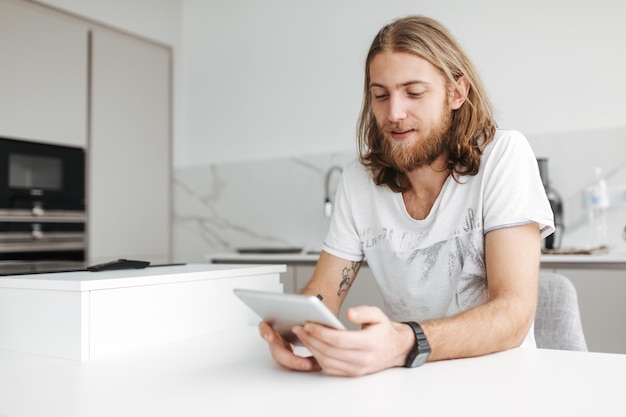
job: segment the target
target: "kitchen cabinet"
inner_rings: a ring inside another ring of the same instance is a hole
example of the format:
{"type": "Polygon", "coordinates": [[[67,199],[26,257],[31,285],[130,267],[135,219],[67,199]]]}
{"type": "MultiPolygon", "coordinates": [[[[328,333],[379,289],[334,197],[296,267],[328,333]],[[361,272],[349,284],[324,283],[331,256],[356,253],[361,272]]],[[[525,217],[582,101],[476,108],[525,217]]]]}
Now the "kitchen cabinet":
{"type": "Polygon", "coordinates": [[[87,142],[88,28],[84,22],[26,1],[0,0],[0,56],[2,60],[0,77],[0,136],[11,138],[72,146],[85,147],[87,142]]]}
{"type": "Polygon", "coordinates": [[[156,263],[170,262],[170,215],[171,209],[170,174],[170,103],[171,49],[109,29],[96,27],[91,34],[91,121],[90,125],[88,210],[89,232],[88,253],[91,264],[119,258],[130,258],[146,260],[156,263]]]}
{"type": "Polygon", "coordinates": [[[626,269],[618,270],[592,269],[580,268],[542,268],[542,271],[548,271],[561,274],[569,278],[576,287],[584,332],[589,350],[595,352],[602,352],[626,354],[626,305],[623,301],[626,290],[626,269]]]}
{"type": "Polygon", "coordinates": [[[86,150],[86,189],[87,233],[86,263],[93,264],[123,258],[135,258],[157,263],[169,263],[171,259],[171,99],[172,48],[52,8],[26,0],[0,0],[0,54],[2,61],[0,78],[0,136],[81,147],[86,150]]]}
{"type": "Polygon", "coordinates": [[[282,291],[285,293],[297,293],[296,289],[297,285],[296,278],[296,271],[295,273],[297,267],[292,264],[286,264],[286,271],[282,273],[280,277],[280,281],[283,287],[282,291]]]}

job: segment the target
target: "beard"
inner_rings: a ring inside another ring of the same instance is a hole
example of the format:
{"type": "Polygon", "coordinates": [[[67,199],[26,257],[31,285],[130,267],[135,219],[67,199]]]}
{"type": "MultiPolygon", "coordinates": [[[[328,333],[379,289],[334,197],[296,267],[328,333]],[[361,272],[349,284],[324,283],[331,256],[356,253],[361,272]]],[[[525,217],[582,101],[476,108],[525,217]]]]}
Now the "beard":
{"type": "Polygon", "coordinates": [[[380,128],[384,134],[381,144],[381,150],[383,159],[400,172],[405,173],[421,167],[427,166],[433,163],[438,157],[444,153],[451,133],[452,121],[452,112],[445,106],[438,122],[425,132],[416,125],[407,125],[400,123],[388,123],[380,128]],[[420,135],[417,141],[408,142],[400,141],[398,142],[386,137],[392,131],[405,131],[413,129],[420,135]]]}

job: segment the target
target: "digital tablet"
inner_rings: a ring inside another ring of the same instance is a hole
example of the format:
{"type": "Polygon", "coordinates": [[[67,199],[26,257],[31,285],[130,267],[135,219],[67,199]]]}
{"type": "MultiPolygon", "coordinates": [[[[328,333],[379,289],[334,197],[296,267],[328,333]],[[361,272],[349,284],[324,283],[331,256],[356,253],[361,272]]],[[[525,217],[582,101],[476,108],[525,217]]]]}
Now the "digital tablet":
{"type": "Polygon", "coordinates": [[[309,295],[293,294],[244,289],[234,289],[234,293],[250,308],[265,321],[272,325],[288,342],[295,344],[301,344],[296,336],[290,331],[294,325],[301,325],[307,322],[314,322],[338,329],[345,329],[344,325],[339,320],[318,297],[309,295]]]}

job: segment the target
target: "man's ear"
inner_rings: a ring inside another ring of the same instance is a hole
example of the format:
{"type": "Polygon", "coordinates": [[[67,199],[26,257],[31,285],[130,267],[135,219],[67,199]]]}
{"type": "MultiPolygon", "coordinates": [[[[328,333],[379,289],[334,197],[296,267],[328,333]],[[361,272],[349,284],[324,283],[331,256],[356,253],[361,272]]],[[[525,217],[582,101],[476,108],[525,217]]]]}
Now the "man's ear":
{"type": "Polygon", "coordinates": [[[469,92],[470,86],[469,82],[465,76],[461,75],[456,81],[454,87],[450,92],[449,101],[449,105],[451,110],[458,110],[465,101],[469,92]]]}

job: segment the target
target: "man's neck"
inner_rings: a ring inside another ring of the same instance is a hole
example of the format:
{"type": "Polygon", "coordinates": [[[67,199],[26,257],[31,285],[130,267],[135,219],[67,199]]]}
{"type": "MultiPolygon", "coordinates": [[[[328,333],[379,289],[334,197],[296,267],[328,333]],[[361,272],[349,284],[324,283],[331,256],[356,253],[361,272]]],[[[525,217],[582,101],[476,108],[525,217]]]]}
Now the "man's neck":
{"type": "Polygon", "coordinates": [[[442,154],[434,161],[429,165],[417,168],[405,174],[406,179],[411,186],[412,190],[416,191],[425,189],[429,189],[438,193],[446,180],[450,173],[448,166],[448,158],[446,154],[442,154]]]}
{"type": "Polygon", "coordinates": [[[426,218],[435,202],[446,180],[450,174],[447,155],[443,154],[435,160],[432,164],[423,167],[417,168],[405,174],[406,179],[410,185],[410,189],[402,193],[404,202],[408,213],[415,219],[420,220],[426,218]]]}

